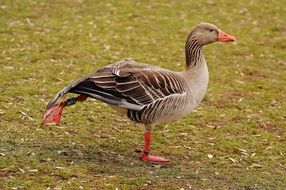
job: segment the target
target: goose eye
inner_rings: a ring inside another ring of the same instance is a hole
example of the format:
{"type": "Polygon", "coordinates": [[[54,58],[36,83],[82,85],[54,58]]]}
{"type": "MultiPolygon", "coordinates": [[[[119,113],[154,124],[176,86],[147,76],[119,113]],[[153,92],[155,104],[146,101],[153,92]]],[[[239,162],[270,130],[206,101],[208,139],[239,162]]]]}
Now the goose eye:
{"type": "Polygon", "coordinates": [[[213,29],[209,29],[210,32],[213,32],[213,29]]]}

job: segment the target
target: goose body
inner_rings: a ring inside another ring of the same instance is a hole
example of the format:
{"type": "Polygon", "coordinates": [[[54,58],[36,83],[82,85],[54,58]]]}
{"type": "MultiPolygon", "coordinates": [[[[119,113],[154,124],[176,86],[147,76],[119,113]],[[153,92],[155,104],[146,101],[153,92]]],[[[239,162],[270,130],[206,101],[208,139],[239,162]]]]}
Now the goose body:
{"type": "Polygon", "coordinates": [[[207,44],[217,41],[234,41],[235,38],[223,32],[213,25],[204,23],[199,25],[192,30],[187,39],[185,47],[186,59],[186,69],[181,72],[177,72],[165,69],[155,66],[126,59],[106,66],[97,70],[93,73],[87,76],[77,80],[57,93],[47,106],[44,116],[44,124],[52,122],[59,123],[62,110],[65,106],[73,105],[76,101],[83,101],[88,97],[100,100],[114,107],[127,115],[132,121],[145,124],[146,131],[145,134],[145,143],[144,150],[140,157],[143,160],[148,160],[158,162],[169,162],[165,158],[150,155],[149,153],[151,138],[151,130],[155,124],[170,121],[176,120],[188,114],[202,101],[207,89],[209,77],[207,64],[202,52],[202,47],[207,44]],[[59,98],[63,97],[67,93],[72,93],[79,94],[80,96],[66,100],[60,104],[55,104],[59,98]]]}

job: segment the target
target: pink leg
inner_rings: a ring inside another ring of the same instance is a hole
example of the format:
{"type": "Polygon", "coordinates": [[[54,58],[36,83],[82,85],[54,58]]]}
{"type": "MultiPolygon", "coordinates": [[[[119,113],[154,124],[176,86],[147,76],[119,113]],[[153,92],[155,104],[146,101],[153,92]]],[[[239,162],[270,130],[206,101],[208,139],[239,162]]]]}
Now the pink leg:
{"type": "Polygon", "coordinates": [[[144,149],[139,158],[144,161],[149,161],[159,163],[167,163],[170,161],[162,157],[154,156],[149,154],[150,150],[150,147],[152,138],[151,131],[146,131],[145,134],[145,142],[144,149]]]}
{"type": "Polygon", "coordinates": [[[71,98],[67,99],[62,102],[58,104],[56,104],[49,108],[45,110],[44,114],[44,118],[42,122],[43,125],[50,124],[57,124],[60,122],[63,109],[67,106],[73,105],[74,104],[78,101],[80,101],[81,102],[86,100],[87,98],[87,96],[81,95],[74,98],[71,98]]]}
{"type": "Polygon", "coordinates": [[[80,95],[76,97],[75,96],[76,101],[81,101],[79,102],[85,101],[88,97],[84,95],[80,95]]]}

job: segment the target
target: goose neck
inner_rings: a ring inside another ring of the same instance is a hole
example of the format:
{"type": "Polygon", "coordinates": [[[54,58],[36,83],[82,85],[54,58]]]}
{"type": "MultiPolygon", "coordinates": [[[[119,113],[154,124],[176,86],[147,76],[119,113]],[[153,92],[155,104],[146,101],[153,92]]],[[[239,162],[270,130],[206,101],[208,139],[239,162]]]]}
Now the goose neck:
{"type": "Polygon", "coordinates": [[[187,70],[195,67],[200,64],[204,60],[202,50],[202,44],[197,40],[193,38],[194,39],[188,40],[187,41],[185,46],[186,62],[186,66],[187,70]]]}

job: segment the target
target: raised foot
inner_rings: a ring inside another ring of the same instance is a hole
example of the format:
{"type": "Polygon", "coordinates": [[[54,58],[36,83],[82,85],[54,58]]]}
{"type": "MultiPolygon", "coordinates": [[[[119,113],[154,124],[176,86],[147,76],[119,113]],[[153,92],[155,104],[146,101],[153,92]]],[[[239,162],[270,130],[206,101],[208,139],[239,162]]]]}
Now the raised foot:
{"type": "Polygon", "coordinates": [[[148,161],[156,163],[168,163],[171,162],[163,157],[155,156],[149,154],[143,153],[142,153],[139,158],[140,158],[140,160],[144,161],[148,161]]]}
{"type": "Polygon", "coordinates": [[[50,108],[45,110],[44,114],[44,118],[42,122],[43,125],[52,124],[58,124],[60,122],[63,109],[66,105],[62,102],[63,103],[57,104],[55,105],[50,108]]]}

